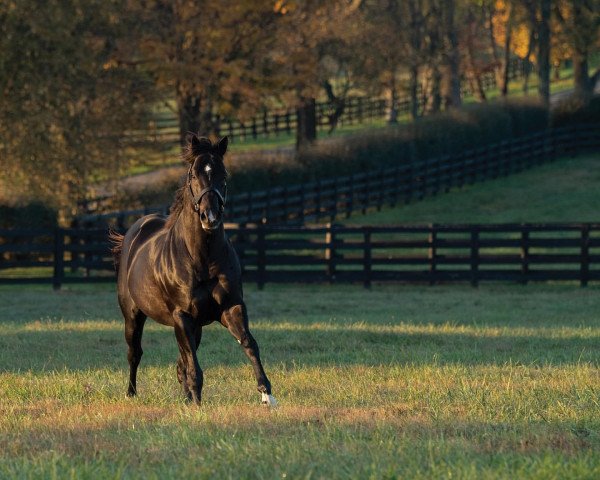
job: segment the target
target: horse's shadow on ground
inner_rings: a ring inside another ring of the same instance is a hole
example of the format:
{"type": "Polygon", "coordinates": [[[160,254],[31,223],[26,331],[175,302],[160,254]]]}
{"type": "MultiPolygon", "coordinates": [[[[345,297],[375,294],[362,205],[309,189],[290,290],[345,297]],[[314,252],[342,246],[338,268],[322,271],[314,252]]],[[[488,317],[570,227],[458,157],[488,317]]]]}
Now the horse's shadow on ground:
{"type": "MultiPolygon", "coordinates": [[[[254,328],[254,333],[260,345],[263,359],[270,368],[279,364],[295,368],[333,366],[424,365],[434,363],[438,365],[462,364],[467,366],[516,364],[563,365],[589,362],[595,364],[600,363],[597,337],[566,336],[560,337],[509,334],[496,336],[452,331],[446,332],[390,333],[339,327],[331,329],[254,328]]],[[[122,331],[116,328],[78,331],[44,330],[9,332],[0,333],[0,349],[4,351],[1,357],[0,371],[7,372],[104,369],[123,369],[127,368],[126,347],[122,331]]],[[[246,357],[233,338],[221,326],[213,325],[206,328],[199,351],[199,359],[203,368],[220,366],[234,367],[248,364],[246,357]]],[[[179,354],[172,329],[152,328],[145,332],[142,344],[145,352],[141,366],[172,366],[179,354]]]]}

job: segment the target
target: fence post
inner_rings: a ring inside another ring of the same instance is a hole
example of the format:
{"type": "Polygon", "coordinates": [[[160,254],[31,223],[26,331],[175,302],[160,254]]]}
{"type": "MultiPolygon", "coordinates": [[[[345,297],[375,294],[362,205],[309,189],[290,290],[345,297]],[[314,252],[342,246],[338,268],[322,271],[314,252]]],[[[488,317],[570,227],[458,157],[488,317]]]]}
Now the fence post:
{"type": "Polygon", "coordinates": [[[57,227],[54,232],[54,261],[53,282],[53,286],[54,290],[59,290],[61,287],[62,281],[64,277],[64,233],[61,228],[57,227]]]}
{"type": "Polygon", "coordinates": [[[252,120],[251,130],[253,139],[257,139],[258,135],[258,130],[257,121],[256,117],[253,117],[252,120]]]}
{"type": "Polygon", "coordinates": [[[257,286],[259,290],[263,290],[266,280],[266,238],[265,228],[263,224],[258,224],[257,229],[257,286]]]}
{"type": "Polygon", "coordinates": [[[292,132],[291,127],[291,116],[289,110],[285,115],[285,129],[286,133],[290,134],[292,132]]]}
{"type": "Polygon", "coordinates": [[[379,188],[377,204],[377,211],[381,211],[382,206],[383,206],[385,195],[385,183],[386,177],[385,173],[386,173],[384,168],[380,168],[380,169],[377,175],[379,179],[379,188]]]}
{"type": "Polygon", "coordinates": [[[318,222],[320,218],[322,202],[321,195],[321,181],[319,178],[316,183],[316,188],[315,209],[315,218],[316,222],[318,222]]]}
{"type": "Polygon", "coordinates": [[[429,168],[429,159],[425,158],[420,164],[421,170],[420,168],[419,176],[420,180],[417,187],[418,189],[417,194],[417,198],[420,202],[426,195],[427,183],[427,179],[429,168]]]}
{"type": "Polygon", "coordinates": [[[390,207],[393,207],[392,208],[396,206],[398,196],[398,192],[401,187],[400,176],[400,167],[396,166],[393,173],[394,181],[392,186],[392,190],[390,202],[390,207]]]}
{"type": "Polygon", "coordinates": [[[529,275],[529,232],[524,225],[521,232],[520,247],[521,271],[521,282],[524,286],[527,284],[529,275]]]}
{"type": "Polygon", "coordinates": [[[348,177],[348,188],[347,192],[346,211],[346,218],[349,218],[351,215],[353,210],[354,192],[354,176],[355,175],[351,174],[348,177]]]}
{"type": "Polygon", "coordinates": [[[335,221],[338,211],[338,193],[339,189],[338,187],[339,179],[337,176],[334,180],[333,184],[332,195],[332,204],[330,207],[330,218],[331,222],[335,221]]]}
{"type": "Polygon", "coordinates": [[[470,246],[470,257],[471,279],[471,285],[474,287],[478,287],[479,279],[479,232],[478,227],[474,227],[471,231],[470,246]]]}
{"type": "Polygon", "coordinates": [[[299,215],[300,223],[303,225],[305,222],[305,211],[306,207],[305,202],[305,189],[301,188],[299,192],[300,194],[300,206],[299,215]]]}
{"type": "Polygon", "coordinates": [[[432,286],[435,282],[436,267],[437,247],[437,234],[436,225],[432,223],[428,225],[430,230],[428,238],[429,250],[428,248],[429,271],[429,284],[432,286]]]}
{"type": "Polygon", "coordinates": [[[363,227],[364,244],[363,249],[363,270],[364,278],[363,282],[365,288],[370,289],[371,287],[372,258],[371,231],[370,227],[363,227]]]}
{"type": "Polygon", "coordinates": [[[363,187],[359,190],[362,192],[362,200],[361,198],[362,206],[361,211],[364,216],[367,211],[369,198],[370,188],[370,172],[366,172],[364,175],[363,187]]]}
{"type": "Polygon", "coordinates": [[[288,199],[288,187],[284,185],[282,192],[283,199],[282,206],[282,215],[281,219],[283,223],[287,222],[288,218],[289,218],[288,199]]]}
{"type": "Polygon", "coordinates": [[[588,284],[589,278],[589,266],[590,262],[589,253],[589,244],[590,224],[583,224],[581,227],[581,251],[580,255],[581,259],[580,272],[580,286],[585,288],[588,284]]]}
{"type": "Polygon", "coordinates": [[[333,284],[335,280],[336,255],[335,244],[335,227],[332,223],[328,223],[326,227],[325,243],[326,243],[325,255],[325,259],[327,263],[327,269],[326,274],[330,284],[333,284]]]}
{"type": "Polygon", "coordinates": [[[253,193],[251,190],[248,194],[247,203],[247,215],[245,221],[245,222],[249,223],[253,222],[252,214],[253,212],[253,193]]]}
{"type": "Polygon", "coordinates": [[[267,192],[264,211],[263,210],[263,215],[262,222],[264,223],[268,223],[271,216],[271,193],[267,192]]]}
{"type": "Polygon", "coordinates": [[[405,203],[408,204],[411,202],[413,196],[414,186],[414,167],[412,159],[408,166],[408,174],[406,179],[407,185],[405,196],[405,203]]]}

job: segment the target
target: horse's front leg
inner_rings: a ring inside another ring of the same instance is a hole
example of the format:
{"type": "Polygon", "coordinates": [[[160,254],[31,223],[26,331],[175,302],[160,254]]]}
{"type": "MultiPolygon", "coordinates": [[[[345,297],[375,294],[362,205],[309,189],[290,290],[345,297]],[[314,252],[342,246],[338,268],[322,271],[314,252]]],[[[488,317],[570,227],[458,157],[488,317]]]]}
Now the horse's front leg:
{"type": "Polygon", "coordinates": [[[243,348],[246,355],[252,364],[257,382],[258,391],[262,394],[262,403],[271,406],[276,406],[277,402],[271,393],[271,385],[264,370],[260,359],[259,346],[249,330],[248,321],[245,305],[243,303],[234,306],[224,311],[221,318],[221,322],[236,339],[243,348]]]}
{"type": "Polygon", "coordinates": [[[182,382],[184,389],[190,400],[197,404],[201,403],[201,394],[203,383],[203,373],[200,367],[197,359],[196,350],[200,341],[200,337],[198,333],[198,328],[191,316],[181,311],[176,311],[173,313],[175,334],[177,339],[180,353],[180,357],[177,368],[178,374],[178,379],[182,382]]]}
{"type": "MultiPolygon", "coordinates": [[[[188,401],[192,401],[192,395],[189,389],[187,381],[187,375],[186,362],[181,354],[180,355],[177,361],[177,377],[180,384],[182,385],[184,394],[188,401]]],[[[196,346],[196,352],[200,344],[202,335],[202,328],[197,325],[195,334],[196,346]]]]}

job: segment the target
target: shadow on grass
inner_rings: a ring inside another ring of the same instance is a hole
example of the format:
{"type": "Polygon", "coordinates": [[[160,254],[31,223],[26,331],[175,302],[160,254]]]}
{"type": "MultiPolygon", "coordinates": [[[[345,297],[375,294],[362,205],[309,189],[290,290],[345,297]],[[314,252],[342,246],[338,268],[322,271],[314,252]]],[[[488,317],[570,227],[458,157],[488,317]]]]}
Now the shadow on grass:
{"type": "MultiPolygon", "coordinates": [[[[261,348],[261,355],[268,365],[281,364],[288,366],[400,365],[461,364],[472,366],[514,364],[564,365],[582,363],[599,364],[598,336],[591,331],[560,332],[553,335],[536,334],[534,329],[525,334],[521,331],[475,330],[468,332],[457,330],[439,330],[413,331],[409,325],[406,332],[378,331],[372,326],[349,328],[304,325],[297,327],[255,327],[253,331],[261,348]]],[[[123,369],[127,367],[126,346],[121,330],[115,324],[114,328],[81,331],[67,330],[8,331],[0,334],[0,372],[70,370],[105,369],[123,369]]],[[[202,367],[236,366],[249,364],[240,348],[226,330],[216,324],[205,329],[199,356],[202,367]]],[[[144,355],[141,366],[172,366],[178,355],[177,345],[172,329],[152,328],[145,332],[143,341],[144,355]]]]}

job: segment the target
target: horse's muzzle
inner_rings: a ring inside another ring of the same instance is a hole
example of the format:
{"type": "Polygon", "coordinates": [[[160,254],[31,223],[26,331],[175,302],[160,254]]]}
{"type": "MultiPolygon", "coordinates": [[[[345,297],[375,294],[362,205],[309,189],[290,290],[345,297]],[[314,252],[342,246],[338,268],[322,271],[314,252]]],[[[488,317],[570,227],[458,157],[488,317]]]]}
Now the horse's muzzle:
{"type": "Polygon", "coordinates": [[[208,209],[200,213],[200,218],[202,227],[204,231],[208,232],[212,232],[218,229],[221,223],[221,214],[219,213],[215,214],[212,209],[208,209]]]}

